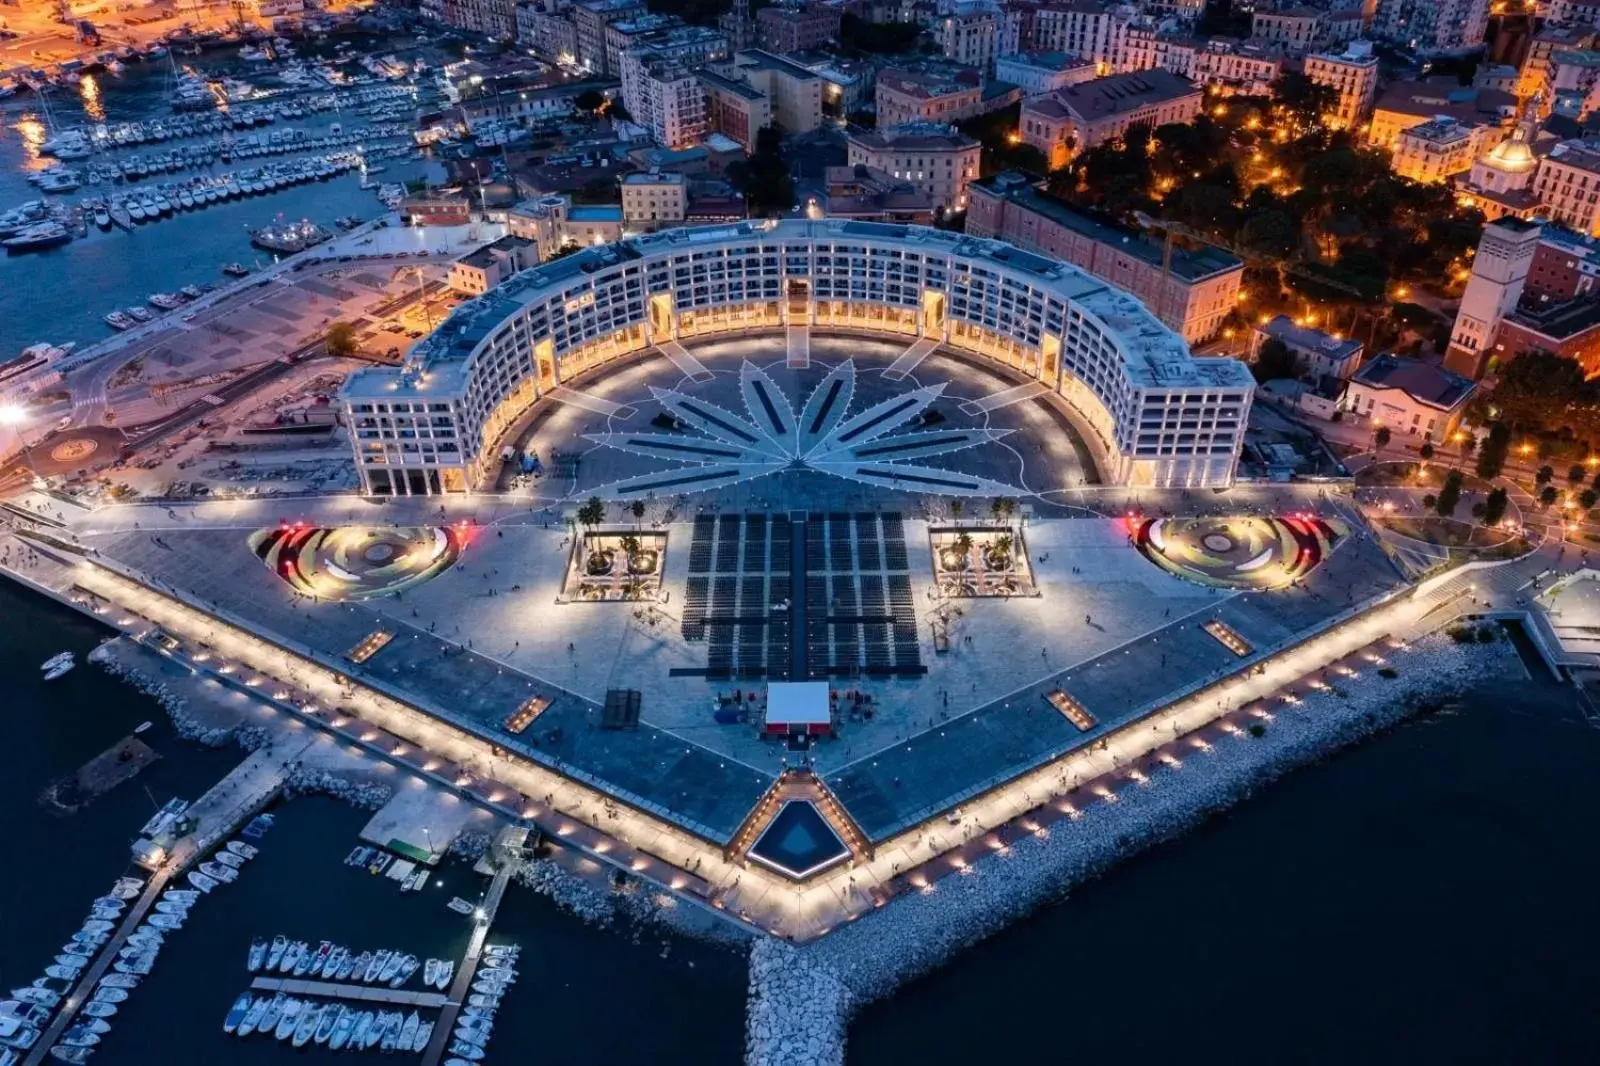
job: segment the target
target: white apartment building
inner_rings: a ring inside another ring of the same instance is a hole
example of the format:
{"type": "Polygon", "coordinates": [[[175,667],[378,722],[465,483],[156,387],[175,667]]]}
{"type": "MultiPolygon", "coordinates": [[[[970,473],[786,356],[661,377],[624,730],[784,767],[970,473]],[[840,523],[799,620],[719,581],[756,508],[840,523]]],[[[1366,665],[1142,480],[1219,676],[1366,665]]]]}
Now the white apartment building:
{"type": "Polygon", "coordinates": [[[932,197],[935,206],[945,211],[961,211],[967,207],[967,186],[979,177],[981,146],[979,142],[959,132],[955,127],[936,123],[907,123],[882,129],[850,133],[847,144],[847,165],[863,164],[909,182],[932,197]]]}
{"type": "MultiPolygon", "coordinates": [[[[1221,487],[1232,483],[1255,383],[1245,365],[1231,358],[1193,358],[1183,340],[1160,324],[1136,299],[1073,267],[999,242],[915,226],[794,219],[667,231],[588,250],[533,269],[458,308],[440,329],[412,349],[402,367],[369,368],[349,376],[340,396],[364,493],[418,495],[469,491],[491,483],[499,470],[502,439],[538,400],[568,380],[666,340],[766,329],[821,328],[927,338],[1008,367],[1037,381],[1074,411],[1098,456],[1107,483],[1160,487],[1221,487]]],[[[621,499],[682,493],[681,471],[666,471],[657,484],[647,477],[631,479],[621,499]]]]}
{"type": "Polygon", "coordinates": [[[1289,51],[1306,52],[1322,45],[1324,12],[1312,7],[1300,6],[1274,10],[1257,10],[1253,13],[1250,39],[1254,42],[1279,44],[1289,51]]]}
{"type": "Polygon", "coordinates": [[[625,105],[634,120],[650,129],[658,144],[667,148],[688,147],[701,141],[709,130],[706,92],[696,71],[675,59],[657,57],[648,49],[626,52],[622,58],[622,92],[625,105]]]}
{"type": "Polygon", "coordinates": [[[621,184],[622,212],[625,227],[633,231],[650,231],[680,225],[686,217],[688,203],[687,180],[683,173],[633,172],[623,178],[621,184]]]}
{"type": "Polygon", "coordinates": [[[1446,116],[1400,131],[1391,162],[1392,169],[1401,176],[1426,184],[1441,183],[1454,176],[1469,171],[1480,153],[1481,137],[1487,128],[1470,126],[1446,116]]]}
{"type": "Polygon", "coordinates": [[[1557,145],[1541,160],[1532,185],[1534,194],[1543,206],[1546,215],[1586,236],[1600,235],[1600,152],[1581,141],[1566,141],[1557,145]]]}
{"type": "Polygon", "coordinates": [[[1019,47],[1020,12],[1007,10],[988,0],[980,0],[976,3],[962,3],[951,13],[940,20],[937,27],[943,52],[947,58],[992,74],[998,56],[1015,53],[1019,47]]]}
{"type": "Polygon", "coordinates": [[[1326,120],[1327,125],[1341,129],[1351,129],[1359,126],[1370,112],[1377,93],[1378,81],[1378,61],[1372,50],[1370,42],[1353,40],[1342,53],[1319,53],[1307,56],[1304,62],[1304,73],[1314,83],[1330,86],[1338,95],[1335,113],[1326,120]]]}
{"type": "Polygon", "coordinates": [[[995,79],[1019,86],[1026,97],[1043,95],[1055,90],[1091,80],[1096,76],[1094,64],[1088,60],[1058,52],[1023,52],[1000,56],[995,62],[995,79]]]}
{"type": "Polygon", "coordinates": [[[1091,0],[1073,0],[1069,3],[1047,5],[1034,11],[1032,47],[1041,50],[1063,52],[1086,59],[1096,64],[1098,74],[1105,75],[1126,69],[1125,54],[1129,23],[1128,8],[1091,0]]]}
{"type": "Polygon", "coordinates": [[[1377,0],[1371,31],[1376,38],[1425,54],[1459,53],[1480,47],[1484,40],[1490,0],[1377,0]]]}

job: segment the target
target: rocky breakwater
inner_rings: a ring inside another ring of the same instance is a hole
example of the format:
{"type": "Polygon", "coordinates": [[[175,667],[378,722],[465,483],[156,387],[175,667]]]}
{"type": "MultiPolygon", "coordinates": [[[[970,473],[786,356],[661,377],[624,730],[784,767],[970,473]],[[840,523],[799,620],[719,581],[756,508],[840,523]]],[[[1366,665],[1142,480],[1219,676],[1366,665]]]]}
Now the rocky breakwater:
{"type": "Polygon", "coordinates": [[[210,747],[219,747],[236,737],[237,727],[210,725],[192,713],[188,698],[137,658],[140,650],[121,639],[114,639],[101,644],[90,652],[88,659],[159,703],[167,713],[179,735],[210,747]]]}
{"type": "Polygon", "coordinates": [[[375,810],[382,808],[392,797],[394,791],[388,785],[355,781],[329,771],[306,767],[297,767],[287,777],[283,789],[286,799],[299,795],[321,794],[342,800],[360,809],[375,810]]]}
{"type": "Polygon", "coordinates": [[[1246,798],[1264,783],[1395,725],[1411,715],[1436,709],[1481,680],[1525,673],[1509,642],[1459,644],[1435,634],[1396,654],[1386,677],[1371,669],[1356,680],[1302,697],[1298,703],[1274,703],[1271,720],[1186,756],[1181,765],[1152,772],[1141,785],[1118,792],[1116,802],[1097,801],[1084,791],[1072,797],[1081,812],[968,867],[966,875],[944,877],[918,896],[900,900],[801,948],[762,938],[751,948],[747,1056],[750,1065],[842,1062],[847,1015],[1040,906],[1064,896],[1074,885],[1246,798]]]}

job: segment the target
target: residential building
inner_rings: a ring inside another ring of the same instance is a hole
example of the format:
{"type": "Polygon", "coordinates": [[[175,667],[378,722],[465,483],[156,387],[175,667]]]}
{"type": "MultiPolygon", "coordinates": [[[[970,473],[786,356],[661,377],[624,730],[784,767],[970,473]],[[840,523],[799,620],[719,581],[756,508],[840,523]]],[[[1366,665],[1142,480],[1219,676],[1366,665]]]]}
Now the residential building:
{"type": "Polygon", "coordinates": [[[1528,53],[1520,68],[1518,84],[1514,94],[1520,99],[1528,99],[1538,94],[1547,107],[1554,96],[1551,68],[1551,56],[1558,51],[1573,51],[1591,48],[1597,36],[1593,26],[1585,24],[1572,26],[1543,25],[1531,40],[1528,53]]]}
{"type": "Polygon", "coordinates": [[[1374,426],[1387,428],[1396,436],[1414,437],[1433,442],[1445,441],[1457,428],[1476,386],[1472,381],[1440,367],[1391,354],[1382,354],[1366,363],[1350,380],[1344,399],[1345,408],[1368,419],[1374,426]]]}
{"type": "Polygon", "coordinates": [[[1322,46],[1324,42],[1324,20],[1327,13],[1314,7],[1298,6],[1276,10],[1257,10],[1253,12],[1250,38],[1253,42],[1279,44],[1289,51],[1303,53],[1322,46]]]}
{"type": "Polygon", "coordinates": [[[516,4],[517,41],[522,45],[547,62],[575,64],[577,55],[576,27],[571,19],[539,10],[535,4],[525,1],[516,4]]]}
{"type": "Polygon", "coordinates": [[[755,17],[756,40],[761,48],[780,54],[784,54],[817,48],[837,40],[843,11],[840,7],[811,0],[804,2],[775,5],[761,9],[755,17]]]}
{"type": "Polygon", "coordinates": [[[876,81],[875,102],[877,125],[886,127],[911,122],[934,122],[953,123],[984,112],[985,80],[977,69],[939,64],[913,68],[886,67],[879,71],[876,81]]]}
{"type": "Polygon", "coordinates": [[[1575,140],[1558,143],[1540,162],[1533,181],[1533,190],[1547,216],[1587,236],[1600,235],[1600,150],[1585,142],[1575,140]]]}
{"type": "Polygon", "coordinates": [[[574,5],[571,12],[575,31],[578,63],[592,73],[618,76],[621,69],[613,69],[608,65],[605,32],[607,26],[614,22],[624,21],[642,16],[647,13],[643,0],[585,0],[574,5]]]}
{"type": "Polygon", "coordinates": [[[1020,122],[1023,140],[1044,154],[1052,170],[1066,164],[1077,152],[1121,136],[1132,125],[1143,124],[1152,128],[1169,123],[1188,123],[1199,113],[1203,103],[1202,90],[1189,80],[1159,69],[1101,78],[1063,89],[1023,103],[1020,122]]]}
{"type": "Polygon", "coordinates": [[[910,180],[894,178],[884,171],[861,164],[827,167],[825,174],[826,190],[825,215],[830,218],[846,218],[858,221],[883,222],[931,225],[935,214],[935,203],[932,195],[910,180]]]}
{"type": "Polygon", "coordinates": [[[1484,40],[1489,10],[1489,0],[1377,0],[1371,31],[1375,37],[1423,55],[1463,53],[1482,46],[1484,40]]]}
{"type": "MultiPolygon", "coordinates": [[[[672,31],[683,28],[686,24],[679,16],[645,12],[646,13],[609,22],[603,29],[603,38],[605,42],[605,71],[620,77],[622,54],[631,49],[654,43],[672,31]]],[[[718,36],[725,43],[721,54],[726,54],[725,39],[718,36]]]]}
{"type": "Polygon", "coordinates": [[[1541,225],[1514,218],[1503,218],[1486,225],[1473,261],[1473,267],[1461,300],[1443,364],[1454,372],[1474,380],[1481,376],[1492,353],[1496,334],[1503,319],[1519,302],[1541,235],[1541,225]]]}
{"type": "Polygon", "coordinates": [[[1401,176],[1426,184],[1442,183],[1468,171],[1479,154],[1480,128],[1471,127],[1447,116],[1402,130],[1398,136],[1391,164],[1393,170],[1401,176]]]}
{"type": "Polygon", "coordinates": [[[1496,337],[1494,358],[1496,366],[1502,366],[1522,355],[1537,351],[1573,359],[1579,363],[1586,377],[1600,376],[1600,297],[1587,296],[1542,308],[1519,307],[1506,316],[1496,337]]]}
{"type": "Polygon", "coordinates": [[[447,280],[448,285],[454,292],[471,296],[481,294],[497,286],[522,269],[533,266],[538,260],[536,241],[509,234],[458,259],[452,265],[447,280]]]}
{"type": "Polygon", "coordinates": [[[1361,125],[1372,108],[1378,89],[1378,61],[1368,41],[1353,41],[1341,53],[1318,53],[1305,57],[1303,71],[1313,83],[1330,86],[1337,94],[1337,102],[1333,114],[1325,117],[1325,124],[1334,129],[1353,129],[1361,125]]]}
{"type": "Polygon", "coordinates": [[[1124,69],[1124,57],[1132,9],[1100,0],[1068,0],[1045,4],[1034,11],[1031,48],[1062,52],[1086,59],[1096,64],[1097,74],[1108,75],[1124,69]]]}
{"type": "Polygon", "coordinates": [[[1539,240],[1528,268],[1520,304],[1536,308],[1567,302],[1600,291],[1600,239],[1584,236],[1554,224],[1540,226],[1539,240]]]}
{"type": "Polygon", "coordinates": [[[694,144],[708,132],[707,98],[698,71],[676,59],[656,57],[649,48],[626,52],[622,59],[622,90],[624,101],[634,120],[650,130],[657,143],[666,148],[679,148],[694,144]]]}
{"type": "Polygon", "coordinates": [[[1185,34],[1173,33],[1162,27],[1134,25],[1127,30],[1121,68],[1123,72],[1159,69],[1190,78],[1194,77],[1196,55],[1204,44],[1185,34]]]}
{"type": "Polygon", "coordinates": [[[1199,85],[1229,94],[1268,95],[1284,64],[1284,52],[1276,45],[1263,47],[1250,42],[1241,43],[1216,37],[1194,53],[1192,80],[1199,85]]]}
{"type": "Polygon", "coordinates": [[[1392,84],[1379,94],[1374,104],[1367,143],[1393,151],[1400,131],[1442,117],[1453,118],[1467,125],[1508,127],[1516,121],[1517,105],[1515,98],[1506,93],[1460,86],[1453,76],[1392,84]]]}
{"type": "Polygon", "coordinates": [[[1281,341],[1296,358],[1296,370],[1300,376],[1315,380],[1329,377],[1342,380],[1350,378],[1361,365],[1364,347],[1360,341],[1328,333],[1311,327],[1298,325],[1288,315],[1278,315],[1252,330],[1251,357],[1257,357],[1263,344],[1270,339],[1281,341]]]}
{"type": "Polygon", "coordinates": [[[1087,59],[1070,56],[1063,52],[1032,51],[1001,55],[995,62],[995,79],[1018,86],[1026,97],[1037,96],[1094,79],[1096,75],[1095,65],[1087,59]]]}
{"type": "Polygon", "coordinates": [[[444,0],[442,7],[445,21],[454,26],[491,37],[508,40],[513,39],[517,31],[515,0],[444,0]]]}
{"type": "Polygon", "coordinates": [[[1244,265],[1237,257],[1205,245],[1196,250],[1172,248],[1169,257],[1163,245],[1109,220],[1043,194],[1021,173],[1008,172],[972,184],[966,228],[971,235],[998,238],[1026,249],[1068,262],[1107,282],[1134,294],[1164,323],[1193,345],[1211,339],[1221,328],[1224,318],[1236,307],[1244,265]]]}
{"type": "Polygon", "coordinates": [[[450,226],[471,224],[471,203],[463,196],[438,196],[434,197],[411,197],[402,202],[399,214],[414,226],[450,226]]]}
{"type": "Polygon", "coordinates": [[[339,395],[364,494],[415,495],[473,491],[494,483],[505,437],[524,422],[536,402],[579,376],[668,341],[757,329],[833,328],[926,339],[1037,380],[1089,439],[1105,484],[1170,488],[1226,487],[1232,483],[1253,396],[1253,380],[1244,364],[1228,358],[1195,358],[1181,338],[1161,325],[1138,300],[1071,267],[1004,244],[918,227],[789,218],[640,236],[533,268],[455,310],[447,322],[411,350],[403,367],[368,368],[349,375],[339,395]]]}
{"type": "Polygon", "coordinates": [[[540,87],[507,88],[481,94],[462,101],[451,113],[474,125],[488,119],[527,127],[530,123],[548,119],[564,118],[572,115],[577,97],[591,90],[610,97],[618,91],[618,82],[609,79],[564,82],[540,87]]]}
{"type": "Polygon", "coordinates": [[[709,70],[701,70],[699,76],[706,98],[707,125],[710,130],[732,138],[748,153],[755,152],[757,132],[761,129],[772,124],[771,102],[766,95],[743,81],[724,77],[709,70]]]}
{"type": "Polygon", "coordinates": [[[830,117],[845,117],[872,102],[878,68],[871,59],[845,59],[828,52],[815,51],[795,54],[788,57],[823,79],[823,113],[830,117]]]}
{"type": "Polygon", "coordinates": [[[850,166],[863,165],[888,173],[896,179],[909,181],[932,198],[935,208],[944,212],[965,210],[968,202],[967,186],[979,176],[981,144],[950,126],[933,123],[908,123],[880,129],[850,133],[847,140],[847,162],[850,166]]]}
{"type": "Polygon", "coordinates": [[[1510,136],[1474,161],[1467,179],[1457,184],[1458,198],[1463,206],[1478,207],[1490,220],[1504,216],[1530,218],[1542,209],[1533,187],[1539,161],[1527,142],[1529,126],[1519,125],[1510,136]]]}
{"type": "Polygon", "coordinates": [[[624,226],[631,231],[649,231],[681,225],[687,216],[688,200],[688,181],[684,174],[654,171],[629,173],[621,181],[622,214],[624,226]]]}
{"type": "Polygon", "coordinates": [[[939,21],[936,28],[944,56],[957,63],[991,74],[998,56],[1015,53],[1019,47],[1020,12],[1005,8],[991,0],[964,0],[939,21]]]}
{"type": "Polygon", "coordinates": [[[771,102],[772,121],[787,134],[807,133],[822,125],[822,78],[789,59],[758,49],[736,52],[732,59],[717,68],[718,73],[743,81],[764,94],[771,102]]]}

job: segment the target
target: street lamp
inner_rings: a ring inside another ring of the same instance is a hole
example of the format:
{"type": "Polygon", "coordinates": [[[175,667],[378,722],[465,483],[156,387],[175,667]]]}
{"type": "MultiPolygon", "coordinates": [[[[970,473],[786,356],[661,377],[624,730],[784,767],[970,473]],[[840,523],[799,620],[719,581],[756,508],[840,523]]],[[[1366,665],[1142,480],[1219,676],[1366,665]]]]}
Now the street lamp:
{"type": "Polygon", "coordinates": [[[0,425],[12,427],[26,463],[35,480],[40,477],[32,462],[31,452],[28,448],[24,434],[24,429],[30,419],[28,410],[21,405],[13,404],[0,405],[0,425]]]}

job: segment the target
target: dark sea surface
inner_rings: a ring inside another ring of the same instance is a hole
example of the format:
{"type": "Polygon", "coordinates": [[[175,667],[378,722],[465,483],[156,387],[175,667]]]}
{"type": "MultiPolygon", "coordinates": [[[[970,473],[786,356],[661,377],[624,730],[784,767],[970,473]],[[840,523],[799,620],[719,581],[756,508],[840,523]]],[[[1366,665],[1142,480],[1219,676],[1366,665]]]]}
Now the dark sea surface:
{"type": "MultiPolygon", "coordinates": [[[[0,362],[31,343],[76,341],[81,347],[114,334],[102,317],[111,310],[144,303],[151,293],[202,283],[222,284],[230,280],[219,269],[227,262],[267,264],[272,256],[250,246],[250,231],[272,223],[308,218],[331,229],[336,218],[354,215],[370,220],[385,212],[373,191],[361,191],[358,171],[332,178],[189,211],[180,210],[158,222],[135,224],[131,233],[115,227],[103,233],[90,222],[88,236],[54,249],[20,255],[0,254],[0,362]]],[[[26,93],[0,103],[0,212],[45,195],[26,181],[26,172],[44,166],[28,143],[27,130],[44,119],[39,99],[26,93]]],[[[169,117],[167,67],[162,63],[129,63],[124,75],[94,74],[106,123],[169,117]]],[[[348,131],[373,121],[353,112],[328,112],[276,122],[239,135],[293,128],[320,134],[337,121],[348,131]]],[[[127,188],[147,189],[207,172],[190,169],[130,185],[86,185],[72,193],[47,199],[71,203],[127,188]]],[[[83,96],[58,88],[49,95],[49,106],[58,125],[71,127],[88,123],[83,96]]],[[[395,182],[444,174],[436,163],[402,159],[381,161],[384,171],[373,175],[374,181],[395,182]]],[[[299,153],[212,164],[210,173],[239,171],[305,157],[299,153]]],[[[112,157],[145,156],[202,141],[189,137],[114,151],[112,157]]],[[[96,157],[65,162],[81,173],[96,157]]],[[[209,54],[202,64],[209,71],[226,64],[209,54]]]]}
{"type": "Polygon", "coordinates": [[[1326,762],[1295,772],[1219,818],[1124,865],[863,1012],[850,1029],[851,1066],[912,1062],[953,1063],[1592,1063],[1600,1060],[1600,912],[1595,903],[1600,864],[1600,734],[1570,710],[1570,695],[1508,684],[1475,692],[1463,707],[1417,720],[1326,762]]]}
{"type": "MultiPolygon", "coordinates": [[[[74,612],[0,580],[0,666],[7,679],[0,702],[0,817],[12,858],[0,874],[0,991],[31,982],[84,920],[88,904],[131,868],[128,847],[158,802],[174,795],[194,798],[243,758],[234,746],[210,751],[175,736],[161,707],[82,658],[107,632],[74,612]],[[142,735],[163,758],[74,816],[54,817],[36,803],[39,791],[148,720],[155,725],[142,735]],[[40,682],[38,663],[68,647],[79,653],[79,667],[55,683],[40,682]]],[[[221,1024],[236,994],[247,989],[246,953],[253,937],[282,935],[459,959],[468,939],[468,922],[443,906],[454,894],[477,900],[488,883],[461,863],[446,863],[422,893],[400,895],[395,882],[342,865],[369,814],[328,798],[304,797],[276,806],[277,822],[237,881],[198,901],[183,929],[169,935],[155,969],[122,1005],[94,1058],[96,1066],[335,1061],[325,1048],[292,1049],[271,1039],[227,1037],[221,1024]]],[[[522,945],[521,976],[504,1001],[486,1062],[733,1064],[742,1060],[745,969],[743,954],[674,936],[650,928],[593,928],[527,889],[509,888],[489,939],[522,945]]],[[[370,1055],[343,1053],[338,1061],[377,1060],[370,1055]]]]}

